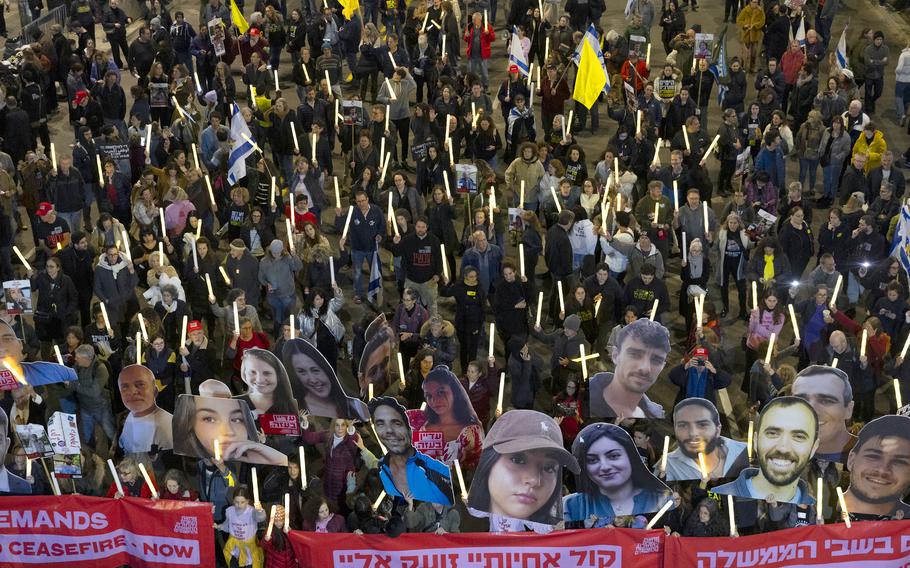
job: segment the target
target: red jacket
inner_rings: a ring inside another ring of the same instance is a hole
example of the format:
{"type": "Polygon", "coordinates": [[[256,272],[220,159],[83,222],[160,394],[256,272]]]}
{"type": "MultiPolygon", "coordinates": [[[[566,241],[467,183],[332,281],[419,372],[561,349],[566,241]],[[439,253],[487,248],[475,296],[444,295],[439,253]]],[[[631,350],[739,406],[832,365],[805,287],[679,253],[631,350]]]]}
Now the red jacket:
{"type": "MultiPolygon", "coordinates": [[[[138,497],[149,499],[152,497],[151,492],[148,486],[144,481],[140,473],[135,482],[132,484],[123,483],[125,496],[135,496],[136,485],[139,485],[139,493],[138,497]]],[[[111,482],[105,497],[113,498],[118,490],[115,482],[111,482]]],[[[156,490],[158,490],[157,483],[156,485],[156,490]]],[[[155,484],[154,478],[152,483],[155,484]]]]}
{"type": "Polygon", "coordinates": [[[271,540],[260,539],[259,543],[265,554],[264,568],[296,568],[299,566],[295,557],[292,546],[283,532],[275,527],[271,540]],[[283,550],[276,550],[274,545],[277,538],[283,539],[285,545],[283,550]],[[281,531],[281,535],[277,534],[281,531]]]}
{"type": "MultiPolygon", "coordinates": [[[[867,348],[866,352],[868,363],[876,376],[880,375],[884,366],[884,360],[887,354],[890,350],[890,338],[884,331],[880,331],[867,337],[867,348]]],[[[833,314],[833,318],[848,332],[856,336],[856,352],[859,356],[861,340],[863,329],[862,325],[846,316],[843,312],[838,311],[833,314]]]]}
{"type": "MultiPolygon", "coordinates": [[[[491,56],[491,45],[494,40],[495,42],[495,33],[492,27],[487,26],[486,30],[481,33],[480,44],[481,42],[481,59],[489,59],[491,56]]],[[[467,58],[471,59],[474,34],[476,30],[472,24],[470,24],[465,33],[463,39],[467,44],[466,52],[467,58]]]]}
{"type": "Polygon", "coordinates": [[[632,65],[630,60],[626,60],[621,67],[621,74],[624,81],[631,83],[634,87],[636,92],[642,91],[649,76],[649,71],[645,62],[645,61],[639,59],[635,64],[635,70],[637,73],[633,72],[632,65]]]}

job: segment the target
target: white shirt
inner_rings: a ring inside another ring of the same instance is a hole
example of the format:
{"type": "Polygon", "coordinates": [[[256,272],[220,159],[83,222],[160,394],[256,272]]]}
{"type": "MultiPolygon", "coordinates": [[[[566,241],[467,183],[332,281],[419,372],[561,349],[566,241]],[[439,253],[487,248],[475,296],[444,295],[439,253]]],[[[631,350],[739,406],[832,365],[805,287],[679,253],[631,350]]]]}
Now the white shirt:
{"type": "Polygon", "coordinates": [[[127,416],[120,439],[120,445],[126,453],[134,453],[149,452],[152,445],[157,445],[159,450],[168,450],[173,449],[172,420],[172,415],[161,408],[157,408],[154,412],[142,417],[136,417],[132,412],[127,416]]]}
{"type": "Polygon", "coordinates": [[[0,465],[0,492],[10,492],[9,482],[9,478],[8,471],[4,465],[0,465]]]}

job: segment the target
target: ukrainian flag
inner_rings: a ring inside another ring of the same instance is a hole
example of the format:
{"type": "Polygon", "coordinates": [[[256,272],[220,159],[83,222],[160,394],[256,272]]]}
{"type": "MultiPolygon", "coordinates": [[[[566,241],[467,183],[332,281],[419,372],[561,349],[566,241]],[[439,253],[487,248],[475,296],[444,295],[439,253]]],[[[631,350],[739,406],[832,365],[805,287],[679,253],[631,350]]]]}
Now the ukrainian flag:
{"type": "Polygon", "coordinates": [[[576,76],[573,98],[589,109],[597,100],[608,81],[605,69],[599,60],[595,51],[587,41],[583,41],[581,55],[576,76]]]}

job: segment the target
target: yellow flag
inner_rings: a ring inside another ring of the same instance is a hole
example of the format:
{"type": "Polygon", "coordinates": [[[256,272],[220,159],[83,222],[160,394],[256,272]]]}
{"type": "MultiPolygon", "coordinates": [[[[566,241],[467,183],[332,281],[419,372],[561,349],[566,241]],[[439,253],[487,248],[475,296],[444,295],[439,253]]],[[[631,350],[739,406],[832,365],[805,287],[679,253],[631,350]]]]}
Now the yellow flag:
{"type": "Polygon", "coordinates": [[[350,20],[354,14],[360,7],[359,0],[339,0],[339,1],[343,8],[342,14],[346,20],[350,20]]]}
{"type": "Polygon", "coordinates": [[[607,83],[606,73],[591,45],[584,39],[573,94],[574,99],[590,109],[597,100],[607,83]]]}
{"type": "Polygon", "coordinates": [[[231,17],[233,25],[236,26],[241,34],[245,34],[250,27],[243,15],[241,11],[233,0],[230,0],[231,17]]]}

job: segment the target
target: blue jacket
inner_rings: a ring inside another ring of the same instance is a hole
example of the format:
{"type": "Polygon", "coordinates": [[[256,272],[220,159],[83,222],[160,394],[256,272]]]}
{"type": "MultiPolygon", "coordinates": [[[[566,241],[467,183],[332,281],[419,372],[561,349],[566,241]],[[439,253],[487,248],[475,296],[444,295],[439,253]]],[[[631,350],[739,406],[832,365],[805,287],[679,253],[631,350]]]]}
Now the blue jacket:
{"type": "Polygon", "coordinates": [[[500,268],[503,257],[503,253],[499,246],[492,243],[488,243],[487,251],[481,253],[476,247],[472,247],[466,251],[462,259],[462,274],[466,267],[472,266],[478,269],[478,279],[484,291],[489,293],[493,283],[500,273],[500,268]]]}
{"type": "MultiPolygon", "coordinates": [[[[348,240],[352,251],[365,252],[371,252],[377,248],[376,236],[383,237],[386,232],[386,221],[382,211],[376,204],[371,204],[368,212],[365,216],[356,205],[351,205],[353,212],[348,234],[348,240]]],[[[342,231],[347,216],[346,212],[336,217],[336,227],[342,231]]]]}
{"type": "MultiPolygon", "coordinates": [[[[408,487],[415,500],[450,505],[454,503],[450,470],[446,465],[416,450],[414,454],[408,459],[406,466],[406,475],[408,482],[408,487]]],[[[379,462],[379,470],[383,488],[389,496],[396,498],[404,498],[394,483],[387,456],[379,462]]]]}
{"type": "Polygon", "coordinates": [[[764,171],[768,173],[770,177],[770,181],[775,187],[780,188],[786,187],[785,183],[786,171],[784,156],[780,148],[776,149],[773,153],[766,148],[768,147],[763,147],[756,158],[755,165],[755,171],[764,171]]]}

